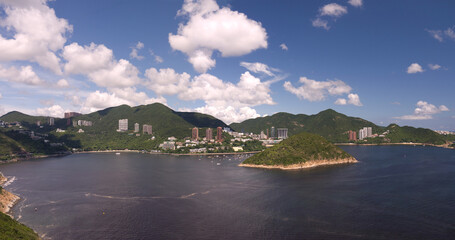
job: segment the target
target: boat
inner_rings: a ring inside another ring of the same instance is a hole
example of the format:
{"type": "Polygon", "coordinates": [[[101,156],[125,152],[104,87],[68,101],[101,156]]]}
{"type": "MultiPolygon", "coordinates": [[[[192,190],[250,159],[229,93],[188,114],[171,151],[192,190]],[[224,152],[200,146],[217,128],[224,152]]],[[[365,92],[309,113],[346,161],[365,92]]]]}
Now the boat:
{"type": "Polygon", "coordinates": [[[119,151],[118,153],[117,151],[116,155],[120,155],[119,151]]]}
{"type": "Polygon", "coordinates": [[[217,166],[222,165],[219,163],[217,163],[217,166]]]}

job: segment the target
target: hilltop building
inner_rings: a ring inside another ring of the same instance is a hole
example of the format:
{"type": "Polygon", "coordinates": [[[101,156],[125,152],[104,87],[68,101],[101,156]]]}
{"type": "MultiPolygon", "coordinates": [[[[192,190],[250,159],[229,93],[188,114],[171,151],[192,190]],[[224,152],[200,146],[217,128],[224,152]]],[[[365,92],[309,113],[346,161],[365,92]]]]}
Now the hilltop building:
{"type": "Polygon", "coordinates": [[[143,127],[143,134],[148,133],[146,134],[152,135],[152,125],[150,125],[144,124],[143,127]]]}
{"type": "Polygon", "coordinates": [[[207,128],[206,131],[206,141],[209,141],[213,139],[213,133],[211,128],[207,128]]]}
{"type": "Polygon", "coordinates": [[[350,141],[355,141],[357,140],[356,131],[350,131],[348,132],[349,140],[350,141]]]}
{"type": "Polygon", "coordinates": [[[139,129],[140,127],[138,123],[135,123],[134,126],[134,132],[139,132],[139,129]]]}
{"type": "Polygon", "coordinates": [[[278,128],[277,131],[279,140],[280,139],[287,139],[288,137],[288,129],[286,128],[278,128]]]}
{"type": "Polygon", "coordinates": [[[222,140],[222,130],[223,132],[222,127],[217,127],[217,139],[215,139],[219,142],[222,142],[223,138],[222,140]]]}
{"type": "Polygon", "coordinates": [[[119,122],[119,126],[118,131],[128,131],[128,119],[120,119],[119,122]]]}
{"type": "Polygon", "coordinates": [[[195,126],[192,130],[192,140],[197,141],[199,137],[198,134],[198,128],[196,127],[195,126]]]}
{"type": "Polygon", "coordinates": [[[93,125],[94,124],[90,121],[86,120],[78,120],[77,122],[77,126],[87,126],[89,127],[93,125]]]}

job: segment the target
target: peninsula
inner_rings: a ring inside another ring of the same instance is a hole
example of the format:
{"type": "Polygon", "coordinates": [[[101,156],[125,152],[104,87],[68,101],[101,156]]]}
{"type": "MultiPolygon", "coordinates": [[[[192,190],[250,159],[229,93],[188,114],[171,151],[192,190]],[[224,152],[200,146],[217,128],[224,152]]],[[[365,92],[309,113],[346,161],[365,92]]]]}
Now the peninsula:
{"type": "Polygon", "coordinates": [[[332,144],[322,137],[318,135],[304,132],[293,136],[270,148],[247,159],[238,166],[246,167],[265,168],[272,168],[288,170],[308,168],[325,165],[330,165],[348,163],[354,163],[358,161],[349,154],[344,151],[340,148],[332,144]]]}

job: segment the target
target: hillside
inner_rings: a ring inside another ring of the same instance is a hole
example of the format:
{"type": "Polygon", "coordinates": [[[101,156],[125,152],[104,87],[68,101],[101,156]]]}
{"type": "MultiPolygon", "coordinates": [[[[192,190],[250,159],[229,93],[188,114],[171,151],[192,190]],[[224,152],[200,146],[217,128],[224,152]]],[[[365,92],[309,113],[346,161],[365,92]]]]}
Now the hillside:
{"type": "Polygon", "coordinates": [[[435,144],[437,145],[444,144],[447,140],[445,136],[439,134],[429,129],[421,128],[417,128],[406,126],[401,127],[395,124],[392,124],[385,128],[391,132],[386,136],[393,142],[403,142],[426,143],[435,144]]]}
{"type": "Polygon", "coordinates": [[[309,116],[301,114],[278,113],[270,116],[247,120],[241,123],[234,123],[229,126],[234,129],[240,131],[258,133],[274,126],[276,128],[288,128],[288,135],[290,136],[302,132],[308,132],[320,135],[332,142],[347,142],[348,138],[346,132],[350,130],[357,131],[364,127],[373,127],[373,132],[380,131],[382,128],[369,121],[359,118],[346,116],[331,109],[328,109],[317,114],[309,116]]]}
{"type": "Polygon", "coordinates": [[[5,214],[0,212],[0,239],[39,239],[38,235],[31,229],[28,227],[22,224],[5,214]]]}
{"type": "Polygon", "coordinates": [[[318,135],[304,132],[294,135],[274,146],[245,160],[241,165],[242,166],[252,167],[259,166],[257,167],[273,168],[290,169],[311,167],[321,165],[326,165],[344,163],[357,162],[354,158],[340,148],[332,144],[322,137],[318,135]]]}

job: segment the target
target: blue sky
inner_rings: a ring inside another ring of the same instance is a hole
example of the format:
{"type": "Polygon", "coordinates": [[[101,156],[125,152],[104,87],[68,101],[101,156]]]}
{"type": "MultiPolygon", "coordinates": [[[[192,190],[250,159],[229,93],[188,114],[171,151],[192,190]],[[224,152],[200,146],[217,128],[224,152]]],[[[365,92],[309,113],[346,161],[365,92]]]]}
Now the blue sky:
{"type": "Polygon", "coordinates": [[[280,112],[312,114],[330,108],[347,115],[361,117],[381,125],[393,123],[443,130],[455,130],[454,78],[455,58],[455,3],[451,1],[373,1],[369,0],[317,1],[242,1],[238,0],[168,1],[88,1],[0,0],[0,115],[14,109],[30,114],[60,116],[66,111],[89,112],[121,104],[138,105],[161,101],[176,110],[204,112],[215,116],[229,123],[280,112]]]}

